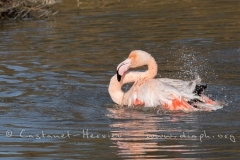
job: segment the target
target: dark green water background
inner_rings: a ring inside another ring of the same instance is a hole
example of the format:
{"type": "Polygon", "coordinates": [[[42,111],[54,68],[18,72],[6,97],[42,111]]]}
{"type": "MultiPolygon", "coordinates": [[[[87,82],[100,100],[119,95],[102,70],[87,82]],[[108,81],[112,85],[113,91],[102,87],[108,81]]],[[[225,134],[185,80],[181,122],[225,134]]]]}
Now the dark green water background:
{"type": "Polygon", "coordinates": [[[20,22],[8,21],[0,29],[0,154],[0,158],[5,160],[46,159],[155,159],[165,158],[228,159],[240,159],[240,120],[239,116],[240,76],[240,1],[214,0],[207,1],[187,0],[181,1],[175,0],[163,1],[125,0],[84,1],[78,10],[76,0],[66,0],[55,8],[61,11],[53,20],[25,20],[20,22]],[[107,90],[110,78],[115,74],[117,64],[126,58],[130,52],[136,49],[142,49],[152,54],[155,58],[159,67],[158,77],[180,78],[186,80],[193,78],[196,71],[201,77],[203,82],[209,84],[207,94],[213,98],[225,103],[224,108],[213,112],[181,113],[162,113],[158,114],[152,110],[122,108],[115,105],[110,98],[107,90]]]}

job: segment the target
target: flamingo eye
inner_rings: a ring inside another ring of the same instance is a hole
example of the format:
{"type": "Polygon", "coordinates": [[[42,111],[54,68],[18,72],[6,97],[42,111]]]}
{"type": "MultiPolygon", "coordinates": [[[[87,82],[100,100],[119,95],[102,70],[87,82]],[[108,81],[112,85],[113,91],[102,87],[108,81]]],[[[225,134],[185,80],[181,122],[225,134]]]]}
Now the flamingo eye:
{"type": "Polygon", "coordinates": [[[130,59],[134,59],[136,56],[136,54],[135,53],[131,53],[129,56],[130,59]]]}

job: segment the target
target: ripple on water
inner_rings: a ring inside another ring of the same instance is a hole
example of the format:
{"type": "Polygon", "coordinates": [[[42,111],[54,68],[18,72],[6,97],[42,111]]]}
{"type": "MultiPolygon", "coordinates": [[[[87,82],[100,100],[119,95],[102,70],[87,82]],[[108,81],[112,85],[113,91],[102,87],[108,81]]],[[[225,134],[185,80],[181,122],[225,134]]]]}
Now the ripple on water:
{"type": "Polygon", "coordinates": [[[14,83],[21,83],[22,81],[21,80],[11,79],[1,78],[0,76],[0,82],[14,83]]]}
{"type": "Polygon", "coordinates": [[[7,90],[9,91],[0,92],[0,97],[16,97],[21,95],[25,92],[22,91],[14,90],[7,90]]]}
{"type": "Polygon", "coordinates": [[[12,70],[20,72],[20,71],[24,71],[29,70],[29,68],[20,66],[7,65],[5,66],[9,69],[13,69],[12,70]]]}

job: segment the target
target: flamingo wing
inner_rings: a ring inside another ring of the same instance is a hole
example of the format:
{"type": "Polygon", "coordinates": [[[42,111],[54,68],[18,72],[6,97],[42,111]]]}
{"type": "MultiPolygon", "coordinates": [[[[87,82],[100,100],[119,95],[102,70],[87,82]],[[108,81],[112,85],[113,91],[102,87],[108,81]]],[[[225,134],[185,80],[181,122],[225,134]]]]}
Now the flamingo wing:
{"type": "MultiPolygon", "coordinates": [[[[158,79],[150,79],[146,80],[144,79],[140,79],[134,83],[132,87],[129,91],[127,95],[124,97],[127,102],[128,106],[132,106],[131,105],[135,106],[142,105],[140,106],[150,107],[163,106],[168,109],[173,110],[195,110],[195,108],[188,104],[183,96],[188,93],[183,93],[177,89],[177,88],[158,79]]],[[[194,96],[192,92],[190,97],[194,96]]]]}
{"type": "Polygon", "coordinates": [[[129,91],[127,95],[125,95],[125,100],[126,98],[128,102],[128,106],[140,106],[151,107],[162,106],[170,110],[197,110],[196,108],[192,106],[188,103],[187,102],[192,99],[197,99],[201,98],[199,96],[194,94],[193,92],[195,88],[197,81],[185,81],[170,79],[141,79],[137,80],[129,91]]]}

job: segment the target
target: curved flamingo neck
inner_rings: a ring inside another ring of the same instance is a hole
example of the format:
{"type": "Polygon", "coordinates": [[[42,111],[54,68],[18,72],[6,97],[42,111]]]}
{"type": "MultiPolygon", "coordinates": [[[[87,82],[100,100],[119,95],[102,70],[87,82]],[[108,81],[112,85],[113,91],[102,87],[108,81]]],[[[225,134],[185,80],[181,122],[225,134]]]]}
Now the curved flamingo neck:
{"type": "Polygon", "coordinates": [[[157,74],[158,66],[154,58],[152,57],[151,57],[148,62],[147,64],[148,66],[148,70],[144,73],[146,73],[146,78],[150,78],[148,79],[154,78],[157,74]]]}
{"type": "Polygon", "coordinates": [[[122,101],[124,94],[124,93],[121,88],[123,84],[120,82],[118,82],[116,73],[111,79],[110,82],[108,90],[111,97],[114,102],[120,105],[122,105],[122,101]]]}
{"type": "Polygon", "coordinates": [[[111,97],[114,102],[120,105],[127,105],[128,91],[125,94],[122,90],[122,87],[124,84],[134,82],[140,79],[147,78],[145,79],[150,79],[155,77],[157,74],[157,64],[154,58],[152,57],[148,60],[147,64],[148,66],[148,70],[144,72],[126,72],[122,77],[121,81],[119,82],[118,83],[117,76],[118,75],[115,75],[111,78],[108,90],[111,97]]]}
{"type": "Polygon", "coordinates": [[[126,105],[124,104],[123,103],[123,98],[125,93],[122,90],[122,86],[127,83],[135,82],[138,77],[136,74],[138,72],[126,72],[122,77],[120,83],[117,79],[117,75],[116,74],[111,78],[108,90],[111,97],[114,102],[120,105],[126,105]]]}
{"type": "Polygon", "coordinates": [[[146,73],[142,72],[126,72],[122,77],[121,81],[119,82],[118,83],[117,76],[118,75],[115,75],[111,78],[108,90],[111,97],[114,102],[120,105],[127,105],[124,102],[123,97],[124,99],[124,94],[125,94],[122,90],[122,86],[127,83],[135,82],[138,79],[145,76],[142,75],[146,73]]]}

